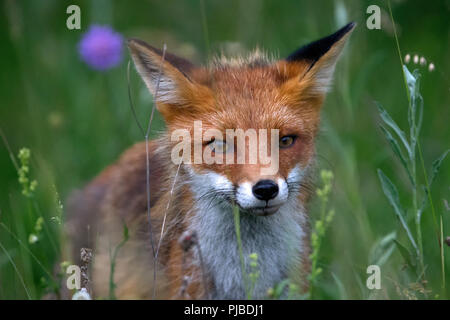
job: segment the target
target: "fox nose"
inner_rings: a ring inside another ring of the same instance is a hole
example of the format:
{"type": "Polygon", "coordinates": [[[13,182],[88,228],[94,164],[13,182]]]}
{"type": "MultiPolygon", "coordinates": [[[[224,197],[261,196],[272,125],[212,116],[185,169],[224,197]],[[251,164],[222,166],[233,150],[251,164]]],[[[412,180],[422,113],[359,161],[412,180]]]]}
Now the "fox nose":
{"type": "Polygon", "coordinates": [[[279,190],[278,186],[274,181],[270,180],[260,180],[253,186],[252,191],[255,197],[260,200],[268,201],[274,198],[278,195],[279,190]]]}

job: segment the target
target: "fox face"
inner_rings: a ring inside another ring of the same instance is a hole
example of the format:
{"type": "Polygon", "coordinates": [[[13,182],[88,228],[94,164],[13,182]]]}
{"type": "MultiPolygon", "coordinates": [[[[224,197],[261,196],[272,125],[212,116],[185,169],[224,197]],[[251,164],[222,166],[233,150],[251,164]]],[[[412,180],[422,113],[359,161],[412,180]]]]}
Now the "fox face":
{"type": "Polygon", "coordinates": [[[169,149],[180,158],[173,163],[183,163],[183,168],[189,177],[193,191],[200,198],[207,198],[226,206],[236,204],[244,211],[259,216],[273,215],[290,201],[296,201],[314,158],[314,143],[319,123],[320,109],[331,82],[335,65],[344,44],[356,24],[350,23],[335,33],[301,48],[283,60],[272,60],[257,50],[247,57],[235,59],[217,58],[208,66],[198,66],[164,51],[158,50],[139,40],[129,40],[129,47],[137,69],[155,99],[158,109],[166,120],[169,149]]]}

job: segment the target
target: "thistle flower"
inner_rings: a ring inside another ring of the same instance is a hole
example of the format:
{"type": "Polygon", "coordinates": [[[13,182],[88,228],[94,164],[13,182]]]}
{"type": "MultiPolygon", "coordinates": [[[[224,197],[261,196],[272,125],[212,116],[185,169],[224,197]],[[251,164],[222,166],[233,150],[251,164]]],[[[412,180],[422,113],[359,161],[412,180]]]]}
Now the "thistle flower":
{"type": "Polygon", "coordinates": [[[83,36],[78,46],[79,53],[83,61],[95,70],[105,71],[118,65],[122,58],[122,49],[123,39],[121,35],[108,26],[92,25],[89,29],[83,36]]]}

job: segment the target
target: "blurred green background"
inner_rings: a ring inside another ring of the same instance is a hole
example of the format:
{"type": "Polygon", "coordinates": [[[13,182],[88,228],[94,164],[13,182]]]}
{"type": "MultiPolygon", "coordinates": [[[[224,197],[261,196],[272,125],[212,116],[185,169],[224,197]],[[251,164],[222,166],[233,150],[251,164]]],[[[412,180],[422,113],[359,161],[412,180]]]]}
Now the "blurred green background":
{"type": "MultiPolygon", "coordinates": [[[[386,1],[337,1],[213,0],[165,1],[75,1],[81,8],[81,30],[68,30],[66,9],[73,1],[5,1],[0,4],[0,102],[0,127],[15,156],[23,146],[31,150],[30,177],[39,181],[35,197],[30,200],[22,195],[17,173],[4,142],[0,142],[0,269],[0,299],[41,299],[56,285],[50,275],[59,261],[62,239],[58,217],[65,214],[64,202],[71,191],[80,187],[118,157],[122,151],[143,138],[131,114],[127,91],[127,75],[128,51],[118,67],[105,72],[96,71],[80,61],[76,45],[91,23],[110,25],[125,37],[141,38],[158,48],[166,44],[169,51],[203,64],[210,54],[223,52],[235,54],[259,47],[284,57],[303,44],[331,33],[349,21],[356,21],[358,25],[337,67],[334,86],[324,105],[321,135],[318,145],[318,167],[332,170],[335,177],[330,205],[337,213],[326,236],[320,256],[320,265],[323,269],[316,298],[326,299],[407,298],[449,298],[450,280],[446,280],[447,289],[443,290],[440,252],[429,208],[423,213],[422,229],[428,294],[421,294],[399,251],[389,238],[380,244],[380,240],[395,231],[397,240],[407,246],[408,242],[391,207],[383,194],[377,175],[377,168],[381,168],[399,186],[401,203],[410,203],[411,194],[407,178],[379,128],[380,120],[374,101],[379,101],[403,129],[407,128],[407,102],[402,73],[386,1]],[[366,288],[366,267],[385,254],[387,258],[382,264],[382,290],[371,291],[366,288]],[[382,30],[368,30],[366,9],[371,3],[381,7],[382,30]],[[34,232],[39,215],[45,220],[37,242],[31,244],[28,237],[34,232]]],[[[425,163],[429,174],[432,161],[450,147],[449,105],[450,31],[450,1],[392,0],[392,7],[402,53],[423,56],[437,68],[430,73],[426,66],[407,64],[410,70],[417,68],[422,72],[421,92],[425,102],[421,144],[425,163]]],[[[444,236],[450,234],[450,214],[443,202],[450,199],[450,158],[443,164],[439,175],[431,189],[437,216],[443,215],[444,236]]],[[[151,97],[133,69],[131,85],[139,119],[146,124],[151,107],[151,97]]],[[[444,246],[446,279],[450,279],[450,248],[444,246]]],[[[153,123],[152,137],[164,127],[159,115],[153,123]]],[[[310,213],[315,218],[317,203],[313,202],[310,213]]],[[[423,181],[422,168],[418,166],[418,178],[423,181]]],[[[408,211],[408,222],[412,225],[413,213],[408,211]]]]}

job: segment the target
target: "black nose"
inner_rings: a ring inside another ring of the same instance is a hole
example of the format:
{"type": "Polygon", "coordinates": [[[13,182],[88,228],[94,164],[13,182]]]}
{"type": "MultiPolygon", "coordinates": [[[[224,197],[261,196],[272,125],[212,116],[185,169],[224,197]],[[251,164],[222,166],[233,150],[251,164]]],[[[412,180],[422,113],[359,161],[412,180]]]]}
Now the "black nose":
{"type": "Polygon", "coordinates": [[[276,197],[278,193],[279,189],[277,184],[274,181],[270,180],[261,180],[253,186],[252,191],[255,197],[260,200],[264,200],[267,201],[272,199],[276,197]]]}

